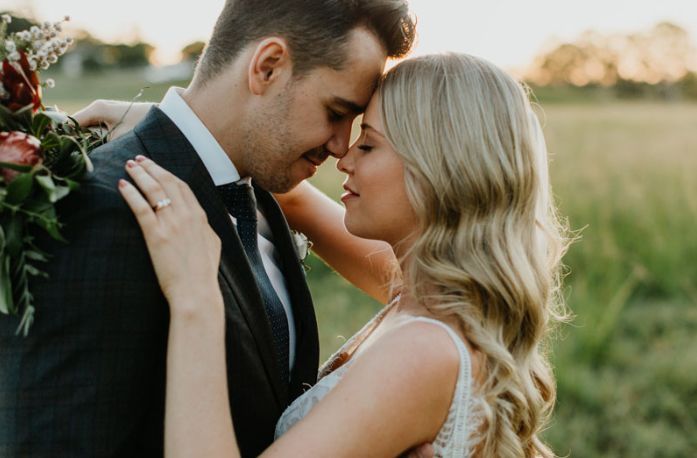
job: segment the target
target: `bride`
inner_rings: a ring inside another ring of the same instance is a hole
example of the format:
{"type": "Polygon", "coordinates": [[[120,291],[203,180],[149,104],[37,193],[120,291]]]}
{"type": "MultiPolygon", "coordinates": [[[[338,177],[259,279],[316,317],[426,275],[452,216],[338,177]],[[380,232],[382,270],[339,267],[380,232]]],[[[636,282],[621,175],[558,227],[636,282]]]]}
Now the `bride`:
{"type": "MultiPolygon", "coordinates": [[[[291,226],[306,233],[326,261],[357,285],[378,285],[391,272],[391,299],[382,311],[340,349],[322,368],[319,382],[290,405],[277,424],[276,441],[262,456],[395,456],[419,444],[432,441],[436,456],[534,457],[554,455],[538,436],[552,412],[556,386],[543,348],[550,326],[563,316],[558,290],[560,260],[567,243],[552,204],[544,139],[524,89],[502,70],[483,60],[466,55],[450,54],[409,59],[392,68],[384,77],[364,116],[361,136],[336,166],[345,174],[344,210],[306,182],[279,199],[291,226]],[[345,253],[367,247],[357,238],[387,241],[395,256],[385,256],[372,273],[347,264],[345,253]]],[[[162,288],[171,308],[167,371],[165,456],[239,456],[229,407],[224,354],[224,305],[216,282],[221,245],[188,186],[150,160],[139,156],[126,167],[136,186],[122,179],[118,187],[140,224],[162,288]],[[155,212],[149,202],[170,198],[172,204],[155,212]]],[[[369,293],[385,300],[384,289],[365,286],[369,293]]]]}

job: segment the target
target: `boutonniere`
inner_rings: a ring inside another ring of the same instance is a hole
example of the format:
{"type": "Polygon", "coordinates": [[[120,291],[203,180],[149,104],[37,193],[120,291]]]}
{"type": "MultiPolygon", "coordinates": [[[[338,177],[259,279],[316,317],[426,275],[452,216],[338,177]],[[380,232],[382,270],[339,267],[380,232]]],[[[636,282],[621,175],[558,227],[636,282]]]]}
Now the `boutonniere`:
{"type": "Polygon", "coordinates": [[[291,230],[292,239],[294,248],[300,262],[303,268],[306,272],[310,270],[310,266],[305,263],[307,257],[312,246],[312,242],[308,238],[306,235],[299,231],[291,230]]]}

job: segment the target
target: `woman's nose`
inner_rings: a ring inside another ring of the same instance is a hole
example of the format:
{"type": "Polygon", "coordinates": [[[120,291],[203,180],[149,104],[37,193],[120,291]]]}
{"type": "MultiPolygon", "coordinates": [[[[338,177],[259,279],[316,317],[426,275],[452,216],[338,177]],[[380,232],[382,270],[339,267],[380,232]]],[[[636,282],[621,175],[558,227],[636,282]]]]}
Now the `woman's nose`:
{"type": "Polygon", "coordinates": [[[357,142],[349,148],[345,155],[342,156],[337,162],[336,166],[338,170],[344,173],[349,174],[353,173],[355,148],[356,148],[357,142]]]}

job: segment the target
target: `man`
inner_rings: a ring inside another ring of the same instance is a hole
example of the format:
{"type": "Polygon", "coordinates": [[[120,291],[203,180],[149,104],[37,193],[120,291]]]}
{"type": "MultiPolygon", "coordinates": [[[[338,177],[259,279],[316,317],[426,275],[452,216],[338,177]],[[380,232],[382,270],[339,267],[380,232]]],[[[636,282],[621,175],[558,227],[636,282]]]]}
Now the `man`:
{"type": "MultiPolygon", "coordinates": [[[[27,339],[14,336],[15,322],[0,320],[0,456],[154,456],[162,454],[168,312],[137,224],[115,188],[127,160],[140,154],[151,158],[190,184],[224,246],[218,277],[226,308],[226,338],[231,409],[243,456],[256,456],[272,442],[276,421],[287,405],[317,378],[318,348],[316,322],[308,289],[285,220],[270,192],[284,192],[310,176],[328,156],[341,157],[347,149],[352,121],[366,106],[387,57],[400,57],[412,46],[413,26],[404,0],[227,0],[191,85],[185,90],[171,89],[162,102],[131,132],[92,153],[95,171],[76,196],[68,199],[60,208],[69,245],[50,244],[49,278],[34,283],[37,318],[27,339]],[[259,214],[251,229],[236,197],[251,181],[259,214]]],[[[168,205],[164,201],[151,203],[158,208],[168,205]]]]}

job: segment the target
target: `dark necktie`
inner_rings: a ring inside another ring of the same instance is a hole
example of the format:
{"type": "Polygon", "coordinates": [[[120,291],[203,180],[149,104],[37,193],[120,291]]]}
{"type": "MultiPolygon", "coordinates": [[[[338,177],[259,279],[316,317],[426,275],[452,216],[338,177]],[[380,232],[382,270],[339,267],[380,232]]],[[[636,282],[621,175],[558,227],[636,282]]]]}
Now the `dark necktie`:
{"type": "Polygon", "coordinates": [[[237,231],[252,269],[263,300],[267,316],[270,322],[275,346],[277,350],[278,364],[281,371],[282,380],[289,381],[289,335],[287,317],[282,303],[275,291],[264,267],[258,245],[256,200],[252,186],[244,184],[231,183],[216,187],[230,214],[237,219],[237,231]]]}

